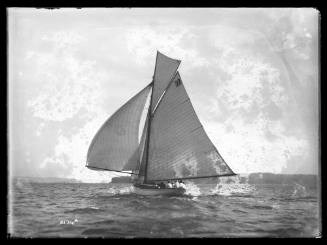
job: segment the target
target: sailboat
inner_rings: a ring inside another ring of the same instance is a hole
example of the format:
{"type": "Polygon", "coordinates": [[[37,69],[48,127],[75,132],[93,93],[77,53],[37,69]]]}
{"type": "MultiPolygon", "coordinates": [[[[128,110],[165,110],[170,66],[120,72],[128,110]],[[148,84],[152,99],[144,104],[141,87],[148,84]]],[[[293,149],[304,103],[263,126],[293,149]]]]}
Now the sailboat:
{"type": "Polygon", "coordinates": [[[94,137],[88,149],[86,167],[93,170],[102,171],[112,171],[130,174],[136,194],[145,195],[181,195],[186,192],[184,188],[159,188],[157,183],[166,183],[170,181],[229,176],[236,175],[227,164],[207,135],[191,103],[178,70],[181,61],[167,56],[157,51],[154,74],[151,82],[143,89],[122,106],[103,124],[94,137]]]}

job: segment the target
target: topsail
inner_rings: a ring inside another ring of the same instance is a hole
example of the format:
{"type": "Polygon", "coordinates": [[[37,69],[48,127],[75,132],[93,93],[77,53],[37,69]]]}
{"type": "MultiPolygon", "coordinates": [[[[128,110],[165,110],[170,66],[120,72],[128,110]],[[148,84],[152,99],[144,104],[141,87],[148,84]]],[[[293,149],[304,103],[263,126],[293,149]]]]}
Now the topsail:
{"type": "Polygon", "coordinates": [[[179,60],[172,59],[164,55],[157,51],[157,55],[155,69],[153,80],[154,80],[153,89],[152,101],[151,106],[151,110],[153,111],[162,94],[171,80],[172,80],[179,66],[180,62],[179,60]]]}

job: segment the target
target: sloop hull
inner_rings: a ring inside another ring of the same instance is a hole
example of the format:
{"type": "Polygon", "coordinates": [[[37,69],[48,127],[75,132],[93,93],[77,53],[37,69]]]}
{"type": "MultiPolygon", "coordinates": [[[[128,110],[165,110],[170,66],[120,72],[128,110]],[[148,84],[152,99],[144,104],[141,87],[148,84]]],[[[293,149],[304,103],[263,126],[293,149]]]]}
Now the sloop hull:
{"type": "Polygon", "coordinates": [[[153,196],[155,195],[174,196],[180,196],[184,194],[185,193],[185,189],[183,188],[161,188],[163,189],[155,188],[148,188],[145,186],[138,185],[134,185],[134,192],[139,195],[153,196]]]}

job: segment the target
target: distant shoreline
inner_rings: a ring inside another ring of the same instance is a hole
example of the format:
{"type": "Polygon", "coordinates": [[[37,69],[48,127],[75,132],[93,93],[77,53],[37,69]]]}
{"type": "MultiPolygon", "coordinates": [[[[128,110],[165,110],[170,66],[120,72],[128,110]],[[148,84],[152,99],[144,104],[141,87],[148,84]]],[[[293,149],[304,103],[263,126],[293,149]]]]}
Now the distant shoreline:
{"type": "MultiPolygon", "coordinates": [[[[319,178],[317,174],[278,174],[263,172],[259,172],[255,173],[241,173],[233,177],[213,178],[204,179],[200,182],[212,183],[210,182],[225,183],[234,183],[235,178],[239,180],[237,182],[241,184],[245,183],[252,184],[290,184],[295,182],[300,183],[307,183],[311,185],[315,185],[319,178]]],[[[39,177],[17,176],[13,176],[10,180],[16,180],[31,183],[83,183],[85,182],[76,179],[70,178],[48,177],[39,177]]],[[[120,176],[118,177],[112,177],[110,183],[132,183],[130,176],[120,176]]]]}
{"type": "MultiPolygon", "coordinates": [[[[197,179],[192,180],[194,183],[219,184],[217,183],[224,184],[233,184],[231,183],[238,184],[292,184],[296,183],[302,185],[310,186],[312,187],[316,187],[318,183],[317,184],[318,179],[318,175],[310,174],[279,174],[267,173],[257,172],[259,173],[240,174],[230,177],[213,178],[197,179]]],[[[116,177],[112,178],[111,183],[131,183],[131,178],[128,176],[122,176],[120,177],[116,177]]]]}
{"type": "Polygon", "coordinates": [[[83,183],[83,182],[72,178],[68,178],[50,177],[35,177],[17,176],[13,176],[12,179],[15,180],[19,180],[28,182],[41,183],[83,183]]]}

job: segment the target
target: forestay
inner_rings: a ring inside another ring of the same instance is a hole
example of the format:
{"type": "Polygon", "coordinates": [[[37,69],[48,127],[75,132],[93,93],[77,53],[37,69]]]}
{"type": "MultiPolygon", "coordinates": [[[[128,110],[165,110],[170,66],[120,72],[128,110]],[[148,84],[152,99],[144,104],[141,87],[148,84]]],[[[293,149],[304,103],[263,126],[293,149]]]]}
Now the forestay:
{"type": "Polygon", "coordinates": [[[148,125],[149,115],[147,115],[142,133],[140,144],[137,153],[138,151],[138,157],[136,161],[138,162],[138,166],[136,171],[134,172],[137,173],[139,176],[139,178],[143,178],[144,177],[145,167],[146,150],[147,138],[147,133],[148,125]]]}
{"type": "Polygon", "coordinates": [[[96,170],[110,170],[115,171],[136,170],[139,162],[138,160],[139,154],[138,155],[139,146],[138,137],[140,120],[143,109],[145,105],[146,99],[151,89],[151,85],[149,85],[141,91],[125,104],[108,119],[96,134],[89,148],[87,156],[87,167],[96,170]]]}
{"type": "Polygon", "coordinates": [[[151,124],[147,176],[147,181],[205,177],[229,175],[234,175],[233,171],[230,169],[208,137],[201,124],[196,114],[178,73],[177,73],[173,81],[162,98],[154,114],[151,124]]]}

